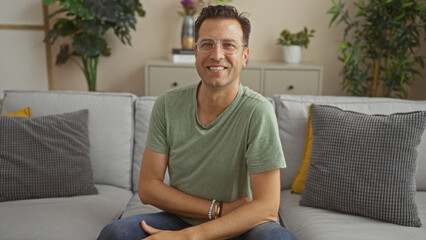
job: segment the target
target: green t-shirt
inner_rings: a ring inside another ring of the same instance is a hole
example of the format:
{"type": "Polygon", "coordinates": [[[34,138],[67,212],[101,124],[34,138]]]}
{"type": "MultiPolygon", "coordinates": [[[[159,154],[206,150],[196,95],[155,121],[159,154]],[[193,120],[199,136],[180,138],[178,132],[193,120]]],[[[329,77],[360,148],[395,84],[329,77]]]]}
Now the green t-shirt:
{"type": "MultiPolygon", "coordinates": [[[[276,117],[271,103],[262,96],[246,87],[240,85],[238,95],[230,105],[212,122],[208,126],[203,126],[198,119],[197,101],[196,99],[198,84],[170,90],[158,97],[153,108],[147,139],[146,147],[153,151],[169,155],[168,169],[170,177],[170,186],[183,192],[197,197],[210,200],[214,199],[225,202],[233,201],[243,197],[252,197],[249,174],[265,172],[274,169],[286,167],[279,138],[276,117]]],[[[207,220],[180,217],[185,221],[193,225],[201,224],[207,220]]]]}

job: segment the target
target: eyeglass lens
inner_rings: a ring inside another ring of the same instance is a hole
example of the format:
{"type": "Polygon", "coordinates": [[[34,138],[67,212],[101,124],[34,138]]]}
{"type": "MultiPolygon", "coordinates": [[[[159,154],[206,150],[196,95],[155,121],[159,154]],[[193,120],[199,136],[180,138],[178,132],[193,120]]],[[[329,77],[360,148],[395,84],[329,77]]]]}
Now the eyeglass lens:
{"type": "MultiPolygon", "coordinates": [[[[232,54],[236,53],[239,49],[239,45],[237,41],[232,39],[221,39],[223,40],[219,40],[222,51],[227,54],[232,54]]],[[[217,40],[209,38],[205,38],[207,39],[200,39],[197,44],[197,49],[203,53],[209,53],[213,51],[216,45],[217,41],[217,40]]]]}

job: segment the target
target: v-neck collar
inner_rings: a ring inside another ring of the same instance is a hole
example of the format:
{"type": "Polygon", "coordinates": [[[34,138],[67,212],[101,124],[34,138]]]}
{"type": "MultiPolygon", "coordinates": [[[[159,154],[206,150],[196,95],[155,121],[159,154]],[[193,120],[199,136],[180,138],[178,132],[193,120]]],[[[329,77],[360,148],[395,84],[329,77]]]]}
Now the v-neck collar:
{"type": "Polygon", "coordinates": [[[198,108],[197,95],[198,89],[201,83],[201,80],[197,87],[194,88],[193,95],[193,103],[195,107],[195,115],[196,121],[199,127],[203,129],[209,129],[213,127],[218,124],[218,123],[223,116],[226,116],[228,112],[232,111],[236,106],[236,105],[242,94],[242,86],[240,82],[239,87],[237,95],[231,103],[225,109],[219,116],[207,125],[206,126],[201,123],[199,119],[198,108]]]}

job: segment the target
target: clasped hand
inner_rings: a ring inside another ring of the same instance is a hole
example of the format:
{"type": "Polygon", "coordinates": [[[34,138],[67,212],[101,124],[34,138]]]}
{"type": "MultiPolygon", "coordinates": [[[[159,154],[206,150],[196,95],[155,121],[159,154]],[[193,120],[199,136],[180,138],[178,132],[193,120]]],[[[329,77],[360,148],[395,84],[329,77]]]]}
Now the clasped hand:
{"type": "MultiPolygon", "coordinates": [[[[163,230],[157,229],[150,226],[144,221],[142,221],[141,226],[144,231],[150,235],[149,237],[144,239],[153,240],[157,240],[155,239],[164,240],[169,240],[167,239],[176,240],[186,240],[191,239],[191,233],[188,229],[184,229],[179,231],[175,231],[163,230]]],[[[242,206],[252,201],[253,199],[245,197],[243,198],[242,198],[232,202],[224,203],[223,212],[223,216],[242,206]]],[[[195,232],[193,231],[192,231],[193,234],[195,232]]]]}
{"type": "Polygon", "coordinates": [[[185,240],[189,239],[189,236],[187,236],[186,231],[173,231],[161,230],[154,228],[150,226],[144,221],[142,221],[141,224],[142,229],[147,233],[151,235],[149,237],[144,239],[151,240],[169,240],[167,239],[174,240],[185,240]]]}

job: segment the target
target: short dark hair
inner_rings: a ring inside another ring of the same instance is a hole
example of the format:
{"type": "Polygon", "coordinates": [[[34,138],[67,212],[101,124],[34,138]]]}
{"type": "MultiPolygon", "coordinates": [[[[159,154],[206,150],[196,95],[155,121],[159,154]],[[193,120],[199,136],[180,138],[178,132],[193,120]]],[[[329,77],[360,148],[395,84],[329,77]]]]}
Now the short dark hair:
{"type": "Polygon", "coordinates": [[[240,14],[236,8],[232,6],[228,5],[211,5],[202,9],[200,14],[195,23],[195,41],[198,41],[199,35],[199,31],[202,24],[206,19],[233,19],[237,20],[240,24],[243,32],[243,43],[245,47],[248,47],[250,31],[251,31],[251,25],[249,19],[244,16],[244,12],[240,14]]]}

